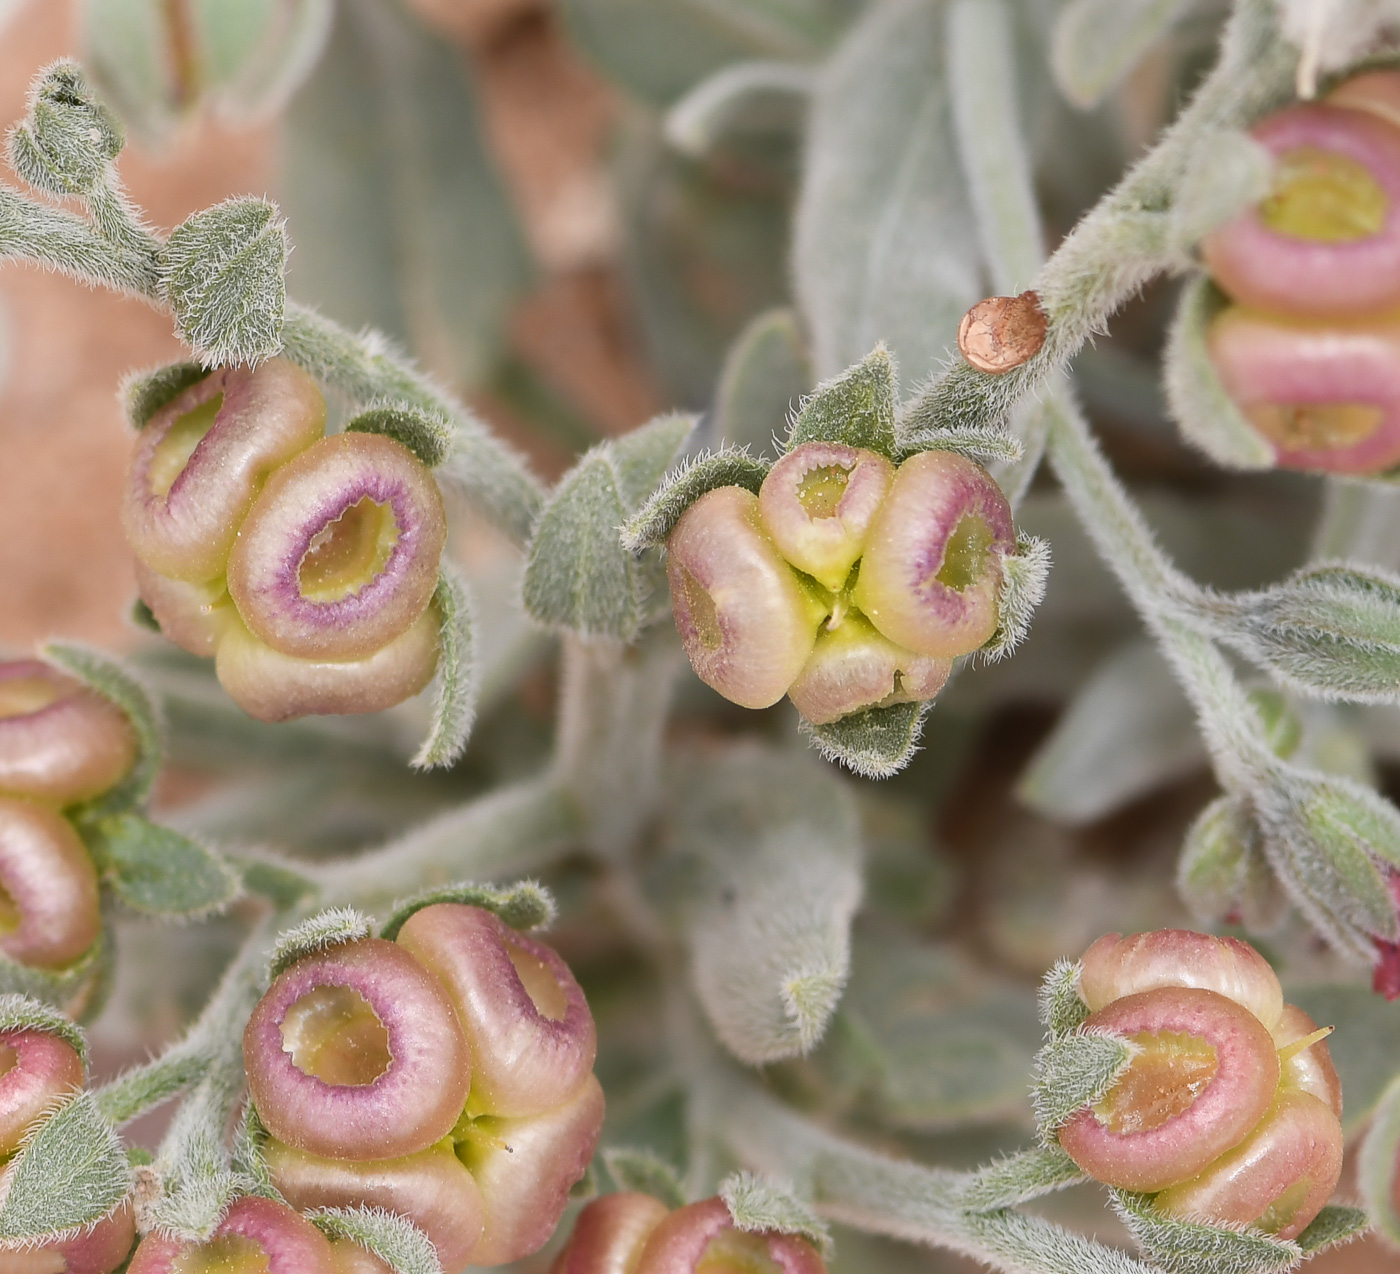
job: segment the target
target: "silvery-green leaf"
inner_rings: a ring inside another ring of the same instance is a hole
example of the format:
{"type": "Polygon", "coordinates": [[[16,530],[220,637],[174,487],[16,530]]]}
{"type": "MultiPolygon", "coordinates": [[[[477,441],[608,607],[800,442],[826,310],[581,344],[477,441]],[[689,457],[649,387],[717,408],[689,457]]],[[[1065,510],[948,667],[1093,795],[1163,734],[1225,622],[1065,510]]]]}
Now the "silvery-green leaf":
{"type": "Polygon", "coordinates": [[[718,436],[726,446],[749,450],[753,455],[774,454],[777,440],[787,435],[792,415],[800,406],[801,397],[811,390],[813,378],[805,344],[796,314],[788,308],[768,311],[752,320],[732,346],[725,361],[712,410],[718,436]]]}
{"type": "Polygon", "coordinates": [[[129,1176],[124,1148],[110,1124],[100,1116],[91,1093],[81,1093],[71,1098],[31,1130],[6,1171],[7,1190],[0,1206],[0,1242],[32,1240],[88,1226],[106,1215],[128,1194],[129,1176]]]}
{"type": "Polygon", "coordinates": [[[772,463],[752,456],[745,451],[725,448],[715,452],[705,453],[687,461],[667,475],[658,487],[621,529],[621,544],[633,554],[662,545],[687,508],[703,495],[720,487],[737,485],[756,494],[772,463]]]}
{"type": "Polygon", "coordinates": [[[1051,1039],[1058,1039],[1079,1027],[1091,1012],[1079,993],[1080,966],[1078,962],[1060,959],[1045,975],[1038,997],[1038,1015],[1051,1039]]]}
{"type": "Polygon", "coordinates": [[[385,1262],[397,1274],[442,1274],[442,1267],[435,1248],[425,1234],[404,1217],[377,1207],[355,1206],[318,1208],[308,1213],[308,1218],[331,1239],[347,1239],[362,1246],[385,1262]]]}
{"type": "Polygon", "coordinates": [[[269,962],[269,977],[274,979],[282,972],[303,958],[345,943],[356,941],[371,936],[372,927],[367,917],[350,907],[339,907],[325,910],[305,920],[279,935],[269,962]]]}
{"type": "Polygon", "coordinates": [[[1101,1100],[1122,1076],[1139,1050],[1129,1040],[1095,1032],[1083,1033],[1075,1032],[1053,1039],[1042,1048],[1035,1060],[1035,1073],[1032,1093],[1036,1119],[1042,1138],[1047,1141],[1078,1111],[1101,1100]]]}
{"type": "Polygon", "coordinates": [[[723,67],[694,88],[668,111],[663,127],[668,143],[693,158],[704,157],[727,131],[747,127],[755,131],[794,131],[813,82],[813,72],[808,68],[781,61],[752,60],[723,67]]]}
{"type": "Polygon", "coordinates": [[[426,907],[441,903],[465,904],[491,911],[514,929],[529,930],[549,927],[557,915],[557,905],[548,889],[533,880],[527,880],[506,886],[462,882],[432,889],[396,904],[393,911],[381,928],[381,937],[390,940],[396,939],[402,927],[412,915],[426,907]]]}
{"type": "Polygon", "coordinates": [[[125,905],[146,914],[175,918],[198,918],[228,906],[241,893],[241,877],[220,854],[172,829],[152,823],[134,813],[123,813],[84,823],[84,833],[103,878],[125,905]]]}
{"type": "Polygon", "coordinates": [[[61,970],[47,970],[25,965],[0,954],[0,993],[23,995],[53,1006],[79,1022],[90,1021],[100,1011],[110,985],[111,967],[114,958],[109,936],[105,935],[75,961],[61,970]]]}
{"type": "Polygon", "coordinates": [[[424,770],[453,765],[464,750],[475,719],[478,688],[476,657],[475,614],[470,593],[455,572],[444,566],[433,599],[440,617],[439,658],[434,680],[432,720],[429,732],[411,762],[414,768],[424,770]]]}
{"type": "Polygon", "coordinates": [[[340,3],[326,53],[287,111],[283,137],[283,176],[279,185],[295,247],[288,280],[291,292],[353,329],[370,326],[403,343],[434,372],[457,385],[471,385],[487,374],[500,348],[505,311],[526,283],[526,257],[515,217],[484,142],[467,64],[446,41],[433,39],[394,6],[367,0],[340,3]]]}
{"type": "Polygon", "coordinates": [[[860,359],[880,340],[888,345],[906,385],[915,385],[935,371],[955,348],[958,325],[967,308],[984,295],[977,233],[964,191],[945,79],[944,9],[932,0],[901,0],[871,7],[853,27],[819,78],[807,139],[804,178],[795,218],[793,256],[796,295],[812,335],[812,360],[818,376],[829,377],[860,359]]]}
{"type": "Polygon", "coordinates": [[[197,362],[181,361],[147,371],[133,373],[123,378],[119,394],[128,422],[136,429],[142,429],[155,413],[189,387],[208,375],[208,371],[197,362]]]}
{"type": "Polygon", "coordinates": [[[83,61],[90,68],[105,98],[117,109],[124,121],[148,140],[161,138],[172,126],[179,114],[176,69],[171,53],[166,8],[162,0],[84,0],[82,29],[83,61]]]}
{"type": "Polygon", "coordinates": [[[917,750],[924,719],[931,705],[927,703],[903,703],[863,710],[823,725],[813,725],[804,721],[800,727],[823,758],[843,765],[861,777],[875,779],[891,777],[907,766],[917,750]]]}
{"type": "Polygon", "coordinates": [[[1149,1196],[1114,1189],[1112,1193],[1116,1211],[1151,1260],[1170,1274],[1280,1274],[1299,1263],[1301,1251],[1295,1242],[1276,1239],[1257,1230],[1224,1227],[1170,1217],[1158,1211],[1149,1196]]]}
{"type": "Polygon", "coordinates": [[[585,637],[609,636],[630,642],[644,625],[648,579],[643,568],[619,540],[619,529],[675,461],[694,427],[694,419],[683,415],[667,415],[624,437],[603,443],[589,451],[561,481],[543,511],[529,549],[523,587],[525,607],[534,619],[547,626],[567,629],[585,637]]]}
{"type": "Polygon", "coordinates": [[[1195,715],[1160,654],[1152,643],[1137,640],[1114,655],[1072,701],[1048,739],[1040,746],[1017,783],[1018,798],[1043,815],[1074,826],[1093,822],[1145,793],[1175,781],[1204,765],[1205,752],[1196,727],[1195,715]]]}
{"type": "Polygon", "coordinates": [[[1349,1137],[1363,1126],[1376,1108],[1384,1089],[1400,1069],[1400,1002],[1387,1002],[1367,986],[1323,983],[1314,985],[1288,985],[1286,999],[1300,1006],[1321,1025],[1334,1025],[1336,1030],[1326,1043],[1338,1071],[1344,1094],[1343,1126],[1349,1137]]]}
{"type": "Polygon", "coordinates": [[[1325,1206],[1295,1240],[1306,1257],[1363,1236],[1371,1224],[1365,1209],[1336,1205],[1325,1206]]]}
{"type": "Polygon", "coordinates": [[[93,94],[81,66],[65,58],[49,66],[31,86],[26,117],[9,133],[7,150],[12,168],[29,186],[61,197],[90,193],[107,182],[111,164],[123,148],[124,132],[114,113],[93,94]]]}
{"type": "Polygon", "coordinates": [[[1371,1221],[1380,1233],[1393,1243],[1400,1244],[1400,1209],[1397,1209],[1395,1188],[1400,1169],[1400,1074],[1386,1088],[1380,1099],[1360,1153],[1357,1184],[1371,1221]]]}
{"type": "Polygon", "coordinates": [[[828,1258],[834,1253],[828,1225],[807,1204],[790,1190],[771,1181],[742,1170],[720,1182],[718,1193],[725,1203],[735,1227],[741,1231],[751,1232],[796,1234],[805,1239],[828,1258]]]}
{"type": "Polygon", "coordinates": [[[1207,925],[1223,924],[1228,916],[1236,915],[1248,932],[1269,932],[1281,919],[1289,903],[1263,855],[1258,829],[1247,807],[1235,797],[1220,797],[1206,806],[1187,831],[1178,868],[1177,887],[1196,920],[1207,925]]]}
{"type": "Polygon", "coordinates": [[[606,1148],[600,1153],[609,1174],[620,1190],[641,1192],[658,1199],[671,1208],[683,1207],[687,1201],[680,1175],[674,1166],[650,1150],[619,1146],[606,1148]]]}
{"type": "Polygon", "coordinates": [[[1207,275],[1200,275],[1184,285],[1163,358],[1163,377],[1170,411],[1185,438],[1218,464],[1237,469],[1267,469],[1274,465],[1274,449],[1248,422],[1223,385],[1207,350],[1207,328],[1226,303],[1207,275]]]}
{"type": "Polygon", "coordinates": [[[323,50],[332,25],[335,10],[331,0],[194,0],[190,7],[191,25],[206,83],[225,117],[240,123],[265,117],[279,110],[313,68],[323,50]]]}
{"type": "Polygon", "coordinates": [[[876,451],[892,459],[896,454],[895,411],[898,395],[897,375],[890,354],[883,344],[879,344],[869,354],[839,375],[823,382],[802,402],[785,445],[786,451],[813,441],[830,442],[876,451]]]}
{"type": "Polygon", "coordinates": [[[1061,11],[1055,27],[1051,49],[1051,65],[1060,88],[1071,101],[1082,108],[1093,106],[1131,70],[1150,47],[1165,35],[1191,6],[1194,0],[1072,0],[1061,11]]]}
{"type": "Polygon", "coordinates": [[[849,925],[860,896],[860,841],[855,809],[846,788],[808,756],[739,746],[712,760],[690,759],[683,765],[674,818],[674,853],[696,873],[696,887],[689,891],[686,921],[695,981],[702,1005],[721,1040],[739,1059],[756,1064],[806,1053],[821,1039],[847,979],[850,957],[849,925]]]}
{"type": "Polygon", "coordinates": [[[362,432],[387,436],[405,446],[427,465],[434,467],[442,463],[453,450],[454,432],[450,422],[413,405],[391,403],[373,407],[353,417],[345,426],[345,432],[362,432]]]}

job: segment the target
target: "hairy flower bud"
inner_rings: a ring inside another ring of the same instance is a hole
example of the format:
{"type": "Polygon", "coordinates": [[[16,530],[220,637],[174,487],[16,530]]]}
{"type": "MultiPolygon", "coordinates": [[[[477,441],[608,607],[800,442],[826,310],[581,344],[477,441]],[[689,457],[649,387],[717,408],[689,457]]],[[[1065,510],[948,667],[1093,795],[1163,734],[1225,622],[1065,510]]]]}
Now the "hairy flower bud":
{"type": "Polygon", "coordinates": [[[425,1149],[450,1133],[466,1101],[472,1067],[457,1016],[442,985],[400,946],[378,939],[365,939],[301,959],[278,976],[251,1016],[244,1035],[244,1059],[251,1097],[265,1126],[277,1140],[312,1154],[343,1159],[390,1159],[425,1149]]]}
{"type": "MultiPolygon", "coordinates": [[[[37,1244],[19,1251],[0,1251],[0,1268],[7,1274],[110,1274],[123,1267],[136,1236],[133,1206],[129,1196],[92,1226],[71,1237],[37,1244]]],[[[128,1274],[137,1268],[134,1264],[126,1270],[128,1274]]]]}
{"type": "Polygon", "coordinates": [[[83,1062],[72,1046],[57,1036],[38,1029],[0,1031],[0,1158],[10,1155],[17,1149],[27,1129],[60,1098],[82,1088],[86,1077],[83,1062]]]}
{"type": "Polygon", "coordinates": [[[89,949],[100,931],[98,881],[91,857],[70,823],[54,810],[25,800],[0,796],[0,951],[18,962],[44,968],[59,968],[72,962],[89,949]]]}
{"type": "Polygon", "coordinates": [[[635,1268],[637,1274],[706,1274],[713,1270],[763,1270],[767,1274],[825,1274],[825,1265],[819,1253],[805,1239],[788,1233],[740,1231],[735,1225],[723,1200],[717,1197],[674,1210],[652,1231],[635,1268]]]}
{"type": "Polygon", "coordinates": [[[589,1203],[578,1216],[569,1239],[551,1267],[550,1274],[634,1274],[640,1254],[652,1232],[668,1214],[667,1206],[649,1195],[632,1190],[602,1196],[589,1203]]]}
{"type": "Polygon", "coordinates": [[[313,1225],[285,1203],[250,1195],[236,1199],[206,1242],[197,1243],[154,1230],[140,1243],[127,1274],[339,1274],[330,1242],[313,1225]]]}
{"type": "Polygon", "coordinates": [[[933,451],[917,454],[902,464],[871,529],[852,596],[855,604],[884,636],[906,649],[938,659],[948,659],[974,652],[996,632],[1003,557],[1015,552],[1016,542],[1009,503],[986,469],[952,452],[933,451]]]}
{"type": "Polygon", "coordinates": [[[1251,134],[1277,158],[1274,190],[1266,200],[1209,236],[1201,246],[1206,261],[1219,286],[1243,304],[1280,313],[1345,318],[1392,309],[1400,292],[1400,131],[1370,112],[1314,103],[1277,112],[1256,125],[1251,134]]]}
{"type": "Polygon", "coordinates": [[[321,439],[274,472],[246,514],[228,560],[227,587],[246,626],[261,642],[282,653],[304,659],[346,661],[368,657],[405,632],[424,613],[436,588],[446,536],[446,518],[441,494],[429,469],[403,445],[387,437],[355,432],[321,439]]]}
{"type": "Polygon", "coordinates": [[[1280,1076],[1278,1055],[1271,1035],[1255,1015],[1235,1001],[1209,990],[1162,987],[1118,999],[1092,1014],[1083,1025],[1084,1032],[1104,1031],[1127,1038],[1139,1050],[1124,1074],[1098,1104],[1079,1110],[1059,1131],[1060,1145],[1089,1176],[1120,1188],[1153,1192],[1192,1178],[1249,1134],[1273,1102],[1280,1076]]]}
{"type": "Polygon", "coordinates": [[[50,67],[31,90],[28,116],[10,137],[10,157],[17,172],[33,187],[61,196],[90,193],[105,181],[111,164],[123,147],[123,128],[117,116],[93,94],[79,65],[66,59],[50,67]]]}
{"type": "Polygon", "coordinates": [[[1223,386],[1249,422],[1274,448],[1276,464],[1285,468],[1359,474],[1379,473],[1400,464],[1400,324],[1392,319],[1310,325],[1231,307],[1214,320],[1208,335],[1209,354],[1223,386]]]}
{"type": "Polygon", "coordinates": [[[446,987],[461,1021],[471,1055],[471,1112],[503,1117],[534,1115],[560,1105],[575,1095],[591,1074],[596,1053],[596,1028],[584,995],[568,966],[550,947],[510,928],[495,914],[477,907],[448,903],[425,907],[407,919],[396,941],[446,987]]]}
{"type": "Polygon", "coordinates": [[[122,518],[128,540],[137,557],[159,574],[198,583],[222,577],[241,522],[270,474],[323,436],[326,404],[314,380],[291,362],[275,357],[253,370],[243,367],[223,367],[189,387],[153,415],[142,432],[124,491],[122,518]]]}
{"type": "Polygon", "coordinates": [[[0,792],[60,806],[86,800],[111,788],[129,772],[136,758],[137,744],[129,721],[116,706],[77,681],[40,660],[0,661],[0,792]]]}
{"type": "Polygon", "coordinates": [[[826,610],[807,593],[762,526],[757,497],[739,487],[721,487],[702,496],[680,517],[667,542],[667,570],[676,626],[697,676],[732,701],[749,708],[768,707],[780,700],[800,672],[814,645],[816,629],[826,610]]]}
{"type": "Polygon", "coordinates": [[[432,1241],[445,1274],[456,1274],[471,1262],[484,1225],[484,1205],[474,1178],[445,1142],[405,1157],[358,1162],[321,1157],[294,1149],[273,1139],[263,1151],[274,1184],[290,1204],[300,1209],[360,1206],[381,1208],[409,1219],[432,1241]]]}
{"type": "Polygon", "coordinates": [[[809,574],[834,593],[840,590],[862,552],[872,523],[894,480],[894,467],[888,460],[873,451],[827,442],[810,442],[797,446],[776,462],[763,482],[758,496],[761,524],[784,558],[793,566],[809,574]]]}
{"type": "Polygon", "coordinates": [[[923,702],[938,696],[952,669],[952,660],[934,658],[903,649],[880,634],[874,627],[855,613],[848,613],[835,628],[820,630],[813,653],[788,691],[790,700],[806,720],[817,725],[824,724],[863,709],[903,702],[923,702]]]}

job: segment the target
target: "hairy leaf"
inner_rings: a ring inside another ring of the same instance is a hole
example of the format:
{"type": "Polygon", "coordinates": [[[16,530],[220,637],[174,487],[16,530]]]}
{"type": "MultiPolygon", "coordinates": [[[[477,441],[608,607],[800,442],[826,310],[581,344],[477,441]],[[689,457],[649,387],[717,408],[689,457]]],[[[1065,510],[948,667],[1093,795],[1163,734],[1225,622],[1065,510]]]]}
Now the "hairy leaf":
{"type": "Polygon", "coordinates": [[[1336,1205],[1328,1205],[1322,1209],[1310,1224],[1300,1233],[1295,1241],[1306,1256],[1310,1256],[1337,1245],[1347,1243],[1364,1235],[1371,1224],[1365,1209],[1336,1205]]]}
{"type": "Polygon", "coordinates": [[[491,911],[513,928],[521,930],[548,928],[557,917],[557,906],[550,891],[536,881],[526,880],[510,885],[499,886],[466,882],[435,888],[398,903],[381,929],[381,937],[391,940],[396,939],[403,925],[416,913],[426,907],[440,903],[460,903],[491,911]]]}
{"type": "Polygon", "coordinates": [[[443,1274],[436,1250],[425,1234],[404,1217],[380,1208],[358,1206],[315,1209],[306,1215],[328,1238],[352,1240],[384,1261],[397,1274],[443,1274]]]}
{"type": "Polygon", "coordinates": [[[1038,994],[1038,1007],[1040,1020],[1052,1040],[1056,1040],[1074,1031],[1088,1018],[1090,1010],[1079,993],[1080,966],[1078,962],[1061,959],[1046,974],[1038,994]]]}
{"type": "Polygon", "coordinates": [[[828,1226],[804,1201],[787,1188],[746,1171],[739,1171],[720,1183],[718,1193],[724,1201],[736,1228],[746,1232],[795,1234],[807,1240],[828,1259],[834,1250],[828,1226]]]}
{"type": "Polygon", "coordinates": [[[994,662],[1011,654],[1028,635],[1033,615],[1044,599],[1048,585],[1051,562],[1051,548],[1049,542],[1038,537],[1018,534],[1016,552],[1003,557],[1001,564],[1003,578],[998,594],[998,628],[979,653],[987,662],[994,662]]]}
{"type": "Polygon", "coordinates": [[[123,147],[124,131],[118,118],[94,95],[79,64],[65,58],[51,65],[31,86],[26,117],[8,136],[8,153],[11,165],[25,182],[36,189],[60,196],[90,193],[109,179],[110,166],[123,147]]]}
{"type": "Polygon", "coordinates": [[[637,1191],[655,1197],[672,1209],[684,1206],[687,1201],[680,1175],[674,1166],[650,1150],[630,1147],[608,1147],[601,1152],[604,1165],[618,1188],[625,1191],[637,1191]]]}
{"type": "Polygon", "coordinates": [[[1218,925],[1234,914],[1249,932],[1267,932],[1277,925],[1287,907],[1287,899],[1263,855],[1258,830],[1248,809],[1234,797],[1221,797],[1206,806],[1187,832],[1177,873],[1177,888],[1195,918],[1204,924],[1218,925]]]}
{"type": "Polygon", "coordinates": [[[1122,1076],[1139,1050],[1127,1039],[1091,1031],[1064,1035],[1047,1043],[1036,1057],[1033,1099],[1037,1124],[1043,1139],[1047,1141],[1078,1111],[1101,1100],[1122,1076]]]}
{"type": "Polygon", "coordinates": [[[801,727],[819,753],[827,760],[840,763],[862,778],[887,779],[906,767],[917,750],[924,719],[932,705],[928,703],[904,703],[868,709],[823,725],[814,725],[804,721],[801,727]]]}
{"type": "Polygon", "coordinates": [[[803,443],[821,441],[874,450],[892,459],[896,455],[895,416],[898,388],[894,365],[887,349],[881,344],[860,361],[837,376],[821,383],[802,403],[785,446],[789,451],[803,443]]]}
{"type": "Polygon", "coordinates": [[[221,855],[174,830],[152,823],[134,813],[110,816],[85,824],[90,848],[102,874],[123,904],[143,913],[172,918],[199,918],[224,909],[241,894],[241,876],[221,855]]]}
{"type": "Polygon", "coordinates": [[[712,410],[717,433],[724,446],[749,450],[753,455],[776,454],[778,441],[789,432],[791,418],[800,406],[801,397],[811,390],[813,378],[805,343],[796,314],[789,308],[766,311],[751,321],[731,347],[722,371],[712,410]]]}
{"type": "Polygon", "coordinates": [[[58,1037],[70,1045],[82,1060],[86,1069],[88,1057],[88,1048],[85,1034],[68,1016],[60,1012],[50,1004],[30,996],[16,993],[2,993],[0,997],[0,1033],[15,1030],[33,1029],[58,1037]]]}
{"type": "Polygon", "coordinates": [[[726,448],[716,452],[706,453],[687,461],[665,477],[657,489],[621,528],[621,544],[633,554],[662,545],[688,507],[709,491],[726,486],[739,486],[756,494],[771,466],[771,462],[753,457],[744,451],[726,448]]]}
{"type": "Polygon", "coordinates": [[[386,404],[373,407],[355,416],[345,426],[345,432],[361,432],[386,436],[404,445],[426,464],[433,467],[441,464],[453,450],[454,432],[451,423],[437,415],[412,405],[386,404]]]}
{"type": "Polygon", "coordinates": [[[1051,48],[1051,65],[1060,88],[1074,104],[1086,108],[1097,104],[1133,67],[1156,41],[1162,38],[1190,7],[1193,0],[1072,0],[1059,13],[1051,48]]]}
{"type": "Polygon", "coordinates": [[[464,582],[451,570],[444,566],[433,598],[440,617],[438,664],[434,680],[432,722],[427,736],[411,761],[414,768],[423,770],[451,766],[464,750],[474,724],[479,687],[475,615],[471,597],[464,582]]]}
{"type": "Polygon", "coordinates": [[[339,907],[322,911],[279,935],[269,962],[269,978],[274,979],[299,960],[345,943],[356,941],[371,936],[372,927],[367,917],[350,907],[339,907]]]}
{"type": "Polygon", "coordinates": [[[1011,465],[1023,458],[1026,446],[1014,434],[1000,427],[973,426],[965,428],[922,429],[902,434],[898,441],[897,456],[900,460],[917,453],[928,451],[949,451],[983,463],[998,461],[1011,465]]]}
{"type": "Polygon", "coordinates": [[[1213,1225],[1166,1216],[1155,1209],[1150,1196],[1116,1190],[1112,1191],[1115,1209],[1150,1259],[1170,1274],[1279,1274],[1297,1264],[1302,1253],[1295,1242],[1275,1239],[1260,1231],[1213,1225]]]}
{"type": "Polygon", "coordinates": [[[123,378],[119,395],[127,419],[132,427],[139,430],[147,424],[153,415],[187,388],[201,380],[209,373],[197,362],[181,361],[147,371],[132,373],[123,378]]]}

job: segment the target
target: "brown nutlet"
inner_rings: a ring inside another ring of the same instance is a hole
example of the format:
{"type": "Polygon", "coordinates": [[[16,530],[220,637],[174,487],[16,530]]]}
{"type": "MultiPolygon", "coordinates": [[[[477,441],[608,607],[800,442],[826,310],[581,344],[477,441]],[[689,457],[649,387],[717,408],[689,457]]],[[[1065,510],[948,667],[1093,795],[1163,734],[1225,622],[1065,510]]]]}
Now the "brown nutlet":
{"type": "Polygon", "coordinates": [[[966,313],[959,327],[958,346],[966,361],[979,371],[995,374],[1007,372],[1026,362],[1040,350],[1046,337],[1047,321],[1036,291],[1028,291],[1014,297],[990,297],[979,302],[966,313]]]}

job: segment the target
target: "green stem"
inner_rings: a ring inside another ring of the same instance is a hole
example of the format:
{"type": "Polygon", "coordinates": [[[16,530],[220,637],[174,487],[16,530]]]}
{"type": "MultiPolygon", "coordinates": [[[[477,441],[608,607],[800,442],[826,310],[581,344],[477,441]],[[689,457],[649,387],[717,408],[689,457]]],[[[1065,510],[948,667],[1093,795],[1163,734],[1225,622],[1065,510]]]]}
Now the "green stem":
{"type": "Polygon", "coordinates": [[[78,215],[34,201],[8,186],[0,185],[0,257],[32,261],[86,283],[100,283],[116,291],[136,295],[159,304],[159,273],[153,254],[116,243],[103,236],[90,222],[78,215]]]}

